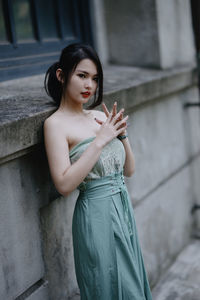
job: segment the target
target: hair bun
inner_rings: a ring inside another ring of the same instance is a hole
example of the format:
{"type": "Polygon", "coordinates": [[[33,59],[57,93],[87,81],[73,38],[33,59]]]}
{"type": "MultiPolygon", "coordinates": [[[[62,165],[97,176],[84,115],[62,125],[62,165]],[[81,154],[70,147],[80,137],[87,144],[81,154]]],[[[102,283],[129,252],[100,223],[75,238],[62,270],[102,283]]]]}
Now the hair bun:
{"type": "Polygon", "coordinates": [[[48,95],[52,97],[55,102],[56,102],[59,106],[62,95],[62,85],[60,81],[58,79],[56,75],[56,70],[61,67],[59,61],[58,61],[56,62],[50,66],[46,73],[44,83],[45,89],[48,95]]]}

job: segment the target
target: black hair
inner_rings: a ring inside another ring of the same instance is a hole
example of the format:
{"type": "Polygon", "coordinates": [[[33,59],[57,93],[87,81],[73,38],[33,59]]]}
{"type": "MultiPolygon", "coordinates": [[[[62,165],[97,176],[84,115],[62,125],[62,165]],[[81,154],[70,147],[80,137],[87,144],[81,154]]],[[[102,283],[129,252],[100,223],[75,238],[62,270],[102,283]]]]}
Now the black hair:
{"type": "Polygon", "coordinates": [[[80,61],[84,59],[89,59],[93,61],[97,68],[98,78],[98,85],[97,90],[94,96],[94,100],[88,108],[93,108],[101,104],[103,97],[103,72],[101,63],[99,58],[95,50],[91,46],[79,43],[69,45],[63,49],[60,56],[59,61],[50,66],[46,73],[44,82],[44,86],[46,91],[49,96],[51,96],[58,106],[59,106],[63,92],[64,92],[67,85],[70,77],[73,72],[80,61]],[[57,79],[56,72],[58,68],[62,69],[64,77],[64,85],[57,79]]]}

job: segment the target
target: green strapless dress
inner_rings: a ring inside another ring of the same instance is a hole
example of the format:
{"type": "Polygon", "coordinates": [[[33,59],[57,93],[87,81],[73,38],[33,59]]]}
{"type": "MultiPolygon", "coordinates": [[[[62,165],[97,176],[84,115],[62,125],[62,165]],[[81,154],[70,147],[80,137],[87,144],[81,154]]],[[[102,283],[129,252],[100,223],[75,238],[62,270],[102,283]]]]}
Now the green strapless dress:
{"type": "MultiPolygon", "coordinates": [[[[138,239],[137,231],[132,206],[124,180],[123,173],[123,168],[125,160],[125,151],[122,143],[119,139],[115,138],[103,148],[99,159],[91,171],[84,180],[78,187],[80,191],[74,210],[72,227],[74,254],[75,268],[78,285],[80,289],[81,300],[152,300],[151,293],[145,269],[142,255],[138,239]]],[[[70,157],[71,163],[75,162],[81,155],[95,137],[91,137],[82,141],[73,148],[70,152],[70,157]]]]}

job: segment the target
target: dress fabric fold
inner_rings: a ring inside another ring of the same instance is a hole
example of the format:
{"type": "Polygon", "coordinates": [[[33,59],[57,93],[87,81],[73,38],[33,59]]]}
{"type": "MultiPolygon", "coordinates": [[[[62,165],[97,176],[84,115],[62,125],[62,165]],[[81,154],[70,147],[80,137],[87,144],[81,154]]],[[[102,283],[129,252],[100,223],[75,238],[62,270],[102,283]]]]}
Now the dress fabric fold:
{"type": "MultiPolygon", "coordinates": [[[[104,148],[98,161],[85,179],[78,187],[80,192],[75,207],[73,217],[72,227],[74,254],[75,268],[77,280],[81,296],[81,300],[152,300],[151,293],[138,238],[133,209],[124,179],[123,172],[123,167],[125,159],[125,154],[123,144],[118,139],[114,139],[104,148]],[[106,164],[109,157],[109,166],[106,164]]],[[[70,151],[70,158],[72,163],[78,159],[85,150],[94,137],[92,137],[81,142],[70,151]]]]}

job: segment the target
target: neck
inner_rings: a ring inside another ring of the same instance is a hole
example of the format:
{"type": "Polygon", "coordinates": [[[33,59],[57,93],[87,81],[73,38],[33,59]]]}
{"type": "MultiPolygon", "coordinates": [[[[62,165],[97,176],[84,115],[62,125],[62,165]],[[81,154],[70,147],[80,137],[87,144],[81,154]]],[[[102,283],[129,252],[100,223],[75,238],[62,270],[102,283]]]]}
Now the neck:
{"type": "Polygon", "coordinates": [[[76,103],[73,101],[68,100],[70,99],[66,100],[65,98],[62,98],[61,101],[59,108],[61,110],[70,112],[76,114],[83,114],[83,105],[80,103],[81,104],[77,103],[76,103]]]}

